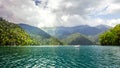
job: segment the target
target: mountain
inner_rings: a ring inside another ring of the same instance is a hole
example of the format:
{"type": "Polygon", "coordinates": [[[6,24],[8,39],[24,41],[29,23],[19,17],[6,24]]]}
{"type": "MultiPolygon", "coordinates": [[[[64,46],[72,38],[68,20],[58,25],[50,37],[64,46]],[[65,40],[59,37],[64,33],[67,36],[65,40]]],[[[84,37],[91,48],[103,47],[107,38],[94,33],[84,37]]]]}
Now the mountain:
{"type": "Polygon", "coordinates": [[[55,27],[51,28],[53,27],[48,28],[50,27],[46,28],[41,28],[51,35],[56,37],[60,39],[62,39],[69,35],[76,33],[80,33],[87,36],[93,36],[98,35],[109,29],[110,27],[104,25],[100,25],[95,27],[93,27],[86,25],[79,25],[81,26],[69,27],[55,27]]]}
{"type": "Polygon", "coordinates": [[[64,26],[60,27],[50,27],[42,28],[43,30],[52,36],[53,36],[61,40],[67,38],[67,36],[70,36],[72,34],[79,33],[86,36],[87,38],[91,39],[94,43],[95,44],[100,44],[99,41],[99,35],[106,31],[107,30],[111,28],[110,26],[104,25],[100,25],[93,27],[86,25],[79,25],[81,26],[69,27],[62,27],[64,26]]]}
{"type": "Polygon", "coordinates": [[[27,45],[34,44],[34,41],[32,39],[22,28],[15,24],[11,23],[7,21],[2,18],[0,18],[0,45],[27,45]]]}
{"type": "Polygon", "coordinates": [[[76,34],[72,34],[68,36],[66,37],[68,38],[63,39],[63,42],[67,44],[68,45],[93,45],[94,43],[86,37],[82,35],[79,33],[74,33],[76,34]]]}
{"type": "Polygon", "coordinates": [[[95,27],[99,29],[103,32],[106,31],[110,28],[112,27],[105,25],[99,25],[95,27]]]}
{"type": "Polygon", "coordinates": [[[50,38],[51,36],[39,28],[25,24],[19,24],[19,26],[23,28],[25,31],[31,35],[40,36],[42,38],[50,38]]]}
{"type": "Polygon", "coordinates": [[[19,26],[23,28],[26,32],[30,34],[31,37],[35,40],[37,40],[37,44],[46,45],[62,45],[62,42],[61,42],[57,39],[54,37],[53,37],[47,33],[42,30],[42,29],[32,26],[25,24],[19,24],[19,26]]]}

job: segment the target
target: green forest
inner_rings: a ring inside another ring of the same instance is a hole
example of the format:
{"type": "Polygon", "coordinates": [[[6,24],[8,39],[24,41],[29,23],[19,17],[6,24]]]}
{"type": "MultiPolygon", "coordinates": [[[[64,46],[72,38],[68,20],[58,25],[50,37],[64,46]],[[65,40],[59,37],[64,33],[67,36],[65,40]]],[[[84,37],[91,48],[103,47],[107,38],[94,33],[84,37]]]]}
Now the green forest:
{"type": "Polygon", "coordinates": [[[94,43],[90,40],[88,40],[90,39],[85,36],[79,33],[74,33],[76,34],[72,34],[66,38],[62,40],[66,45],[93,45],[94,43]]]}
{"type": "Polygon", "coordinates": [[[112,28],[100,35],[100,37],[99,37],[101,45],[120,45],[120,24],[117,25],[113,28],[112,28]]]}
{"type": "Polygon", "coordinates": [[[34,43],[35,42],[31,39],[33,38],[29,38],[31,37],[21,28],[17,25],[9,22],[5,20],[2,18],[0,18],[0,45],[29,45],[34,43]]]}
{"type": "Polygon", "coordinates": [[[26,29],[24,29],[18,25],[13,23],[9,22],[2,18],[0,18],[0,45],[63,45],[63,43],[59,41],[59,40],[55,38],[50,36],[50,35],[47,34],[43,31],[39,29],[37,30],[39,31],[35,30],[34,31],[34,27],[29,27],[32,29],[28,29],[28,27],[26,31],[26,29]]]}

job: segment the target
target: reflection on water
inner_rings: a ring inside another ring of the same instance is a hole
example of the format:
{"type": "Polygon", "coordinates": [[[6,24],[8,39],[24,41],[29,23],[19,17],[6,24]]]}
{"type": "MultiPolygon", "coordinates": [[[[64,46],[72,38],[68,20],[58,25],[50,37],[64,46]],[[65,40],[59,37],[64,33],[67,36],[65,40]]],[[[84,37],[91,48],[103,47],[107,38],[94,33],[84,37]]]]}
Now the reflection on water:
{"type": "Polygon", "coordinates": [[[82,46],[78,47],[70,46],[65,46],[47,47],[41,46],[43,47],[0,47],[0,68],[30,68],[42,68],[40,67],[47,68],[107,68],[105,67],[112,68],[119,68],[120,66],[120,47],[114,46],[116,47],[109,46],[111,47],[95,46],[82,46]]]}

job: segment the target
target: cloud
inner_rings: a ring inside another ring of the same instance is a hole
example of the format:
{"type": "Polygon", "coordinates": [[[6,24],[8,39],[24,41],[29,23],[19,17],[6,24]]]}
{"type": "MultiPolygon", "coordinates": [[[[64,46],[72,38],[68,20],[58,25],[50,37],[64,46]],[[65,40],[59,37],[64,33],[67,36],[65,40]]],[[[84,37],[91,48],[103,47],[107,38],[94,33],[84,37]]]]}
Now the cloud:
{"type": "Polygon", "coordinates": [[[113,26],[118,25],[116,24],[120,24],[120,19],[110,19],[112,20],[107,20],[108,25],[113,26]]]}
{"type": "Polygon", "coordinates": [[[98,0],[64,0],[6,0],[1,0],[0,3],[0,16],[5,18],[10,21],[16,23],[27,23],[25,24],[33,25],[39,27],[45,27],[62,26],[71,26],[86,25],[95,26],[100,24],[104,24],[112,26],[115,26],[116,24],[120,24],[119,18],[120,20],[120,13],[119,15],[120,9],[120,1],[118,0],[104,0],[106,1],[98,0]]]}

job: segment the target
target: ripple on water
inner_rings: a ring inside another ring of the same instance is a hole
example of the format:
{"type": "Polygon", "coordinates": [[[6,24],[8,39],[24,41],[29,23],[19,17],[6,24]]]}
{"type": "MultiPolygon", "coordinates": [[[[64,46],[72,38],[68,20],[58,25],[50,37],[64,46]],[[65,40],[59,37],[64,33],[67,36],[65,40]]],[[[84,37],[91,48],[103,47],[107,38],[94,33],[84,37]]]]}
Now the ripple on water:
{"type": "Polygon", "coordinates": [[[120,66],[120,51],[120,47],[106,47],[88,46],[82,46],[76,49],[76,48],[71,46],[71,47],[39,47],[28,47],[30,48],[24,47],[26,48],[22,47],[17,48],[15,47],[10,47],[6,49],[7,48],[0,48],[0,68],[119,68],[120,66]]]}

